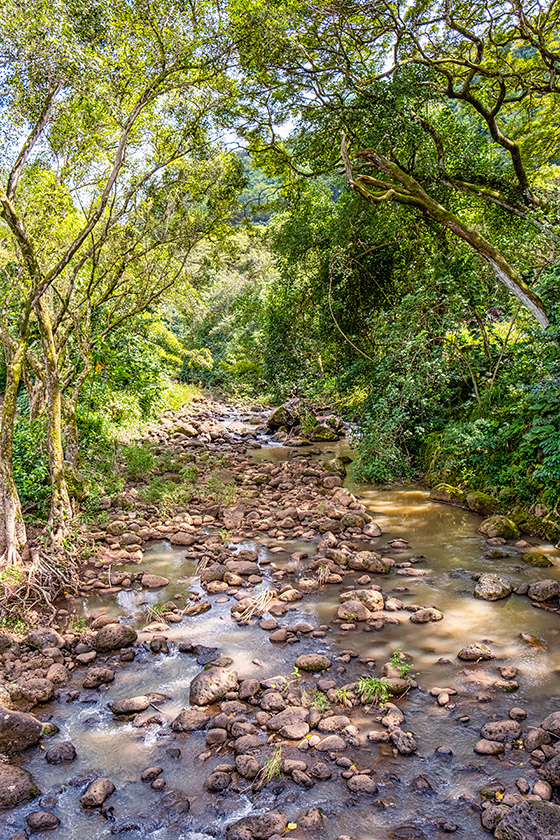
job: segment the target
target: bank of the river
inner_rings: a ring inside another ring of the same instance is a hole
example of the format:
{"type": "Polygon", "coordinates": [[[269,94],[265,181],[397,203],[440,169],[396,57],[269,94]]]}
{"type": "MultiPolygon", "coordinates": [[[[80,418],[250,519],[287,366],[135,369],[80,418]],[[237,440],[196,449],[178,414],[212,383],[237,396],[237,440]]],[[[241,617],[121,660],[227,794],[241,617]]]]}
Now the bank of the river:
{"type": "MultiPolygon", "coordinates": [[[[7,757],[0,766],[1,836],[14,840],[45,831],[56,840],[122,835],[133,840],[271,840],[279,837],[369,840],[440,838],[452,833],[473,840],[493,831],[498,840],[531,840],[560,834],[560,613],[560,552],[536,540],[487,538],[476,532],[483,519],[468,511],[431,501],[420,487],[383,491],[345,479],[345,465],[352,456],[344,441],[275,440],[265,423],[267,412],[199,400],[186,412],[170,413],[146,433],[157,463],[106,505],[105,520],[81,536],[93,549],[83,569],[80,597],[60,604],[55,627],[36,629],[16,642],[7,634],[0,639],[3,678],[0,747],[7,757]],[[524,561],[537,549],[552,565],[545,569],[524,561]]],[[[325,417],[320,435],[337,438],[341,427],[325,417]]]]}

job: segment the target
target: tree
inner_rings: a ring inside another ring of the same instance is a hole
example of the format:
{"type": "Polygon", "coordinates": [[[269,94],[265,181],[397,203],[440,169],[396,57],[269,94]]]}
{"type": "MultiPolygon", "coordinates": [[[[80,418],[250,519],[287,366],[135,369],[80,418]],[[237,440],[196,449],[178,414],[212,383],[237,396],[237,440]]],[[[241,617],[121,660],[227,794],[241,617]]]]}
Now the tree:
{"type": "Polygon", "coordinates": [[[64,475],[62,435],[62,392],[52,290],[79,278],[100,241],[129,216],[139,194],[162,179],[169,168],[185,158],[194,145],[204,146],[215,96],[228,97],[230,48],[213,3],[200,0],[187,6],[170,0],[154,5],[148,0],[137,0],[130,5],[25,2],[4,3],[1,15],[3,100],[1,129],[6,162],[0,194],[1,219],[11,238],[15,258],[5,272],[0,328],[7,370],[0,436],[0,553],[4,565],[16,562],[25,545],[25,531],[13,478],[12,457],[17,392],[26,367],[44,380],[48,411],[50,471],[52,490],[50,524],[54,538],[60,542],[72,512],[64,475]],[[51,236],[44,212],[61,188],[71,197],[71,222],[51,236]],[[44,190],[21,190],[27,173],[40,164],[55,175],[44,190]],[[34,342],[41,350],[35,357],[29,346],[34,342]],[[19,309],[19,319],[13,319],[14,305],[19,309]]]}
{"type": "Polygon", "coordinates": [[[545,305],[527,279],[551,263],[558,240],[556,210],[558,191],[539,182],[539,167],[551,163],[551,152],[544,149],[537,110],[548,112],[558,92],[556,74],[560,57],[556,48],[558,11],[553,4],[545,9],[515,0],[507,4],[445,0],[437,4],[379,3],[368,0],[323,0],[301,4],[287,0],[272,7],[256,0],[249,4],[231,1],[232,13],[239,35],[240,57],[251,86],[254,149],[277,156],[294,175],[304,177],[335,169],[342,153],[349,185],[368,201],[383,204],[396,202],[437,223],[469,244],[504,286],[528,309],[544,329],[550,321],[545,305]],[[547,242],[548,256],[533,262],[505,236],[496,237],[496,226],[487,220],[506,216],[522,237],[532,236],[541,254],[547,242]],[[485,142],[481,162],[460,154],[456,141],[470,147],[481,137],[485,142]],[[281,141],[277,127],[289,120],[294,127],[289,142],[281,141]],[[462,130],[448,131],[451,121],[462,130]],[[533,130],[539,142],[530,142],[533,130]]]}

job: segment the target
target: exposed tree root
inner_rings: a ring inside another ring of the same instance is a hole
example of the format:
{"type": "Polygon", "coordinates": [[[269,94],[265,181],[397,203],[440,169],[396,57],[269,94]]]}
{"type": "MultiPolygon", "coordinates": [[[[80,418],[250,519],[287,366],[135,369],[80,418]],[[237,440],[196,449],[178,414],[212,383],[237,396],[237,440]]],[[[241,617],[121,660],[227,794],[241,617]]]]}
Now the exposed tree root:
{"type": "Polygon", "coordinates": [[[46,612],[53,616],[56,612],[54,601],[63,594],[75,595],[78,591],[77,563],[68,553],[61,551],[48,554],[38,546],[30,546],[30,561],[22,561],[4,570],[0,575],[0,618],[6,623],[19,618],[24,619],[33,611],[46,612]]]}

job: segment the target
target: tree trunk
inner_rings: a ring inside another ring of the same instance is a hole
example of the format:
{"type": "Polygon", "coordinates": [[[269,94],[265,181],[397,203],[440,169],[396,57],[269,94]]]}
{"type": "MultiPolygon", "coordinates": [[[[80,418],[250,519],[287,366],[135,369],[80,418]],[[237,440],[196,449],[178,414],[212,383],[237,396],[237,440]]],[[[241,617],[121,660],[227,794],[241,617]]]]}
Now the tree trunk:
{"type": "Polygon", "coordinates": [[[49,521],[54,541],[59,544],[67,532],[73,513],[64,475],[64,454],[62,440],[62,392],[58,368],[58,361],[54,341],[50,316],[44,299],[40,299],[36,306],[36,310],[39,323],[45,370],[45,380],[47,401],[49,469],[51,482],[51,505],[49,521]]]}
{"type": "Polygon", "coordinates": [[[45,406],[45,394],[44,383],[38,378],[32,378],[28,370],[24,371],[23,378],[27,394],[29,407],[29,422],[32,423],[42,414],[45,406]]]}
{"type": "Polygon", "coordinates": [[[19,497],[15,483],[13,469],[13,440],[17,409],[17,395],[25,357],[25,343],[21,342],[11,359],[6,361],[7,375],[5,391],[2,406],[0,426],[0,568],[17,565],[22,553],[26,546],[26,534],[19,497]]]}
{"type": "Polygon", "coordinates": [[[81,390],[90,372],[92,366],[90,359],[86,358],[82,369],[74,383],[73,388],[68,398],[64,400],[63,408],[65,447],[65,459],[74,466],[77,466],[79,453],[79,437],[77,421],[77,406],[81,390]]]}

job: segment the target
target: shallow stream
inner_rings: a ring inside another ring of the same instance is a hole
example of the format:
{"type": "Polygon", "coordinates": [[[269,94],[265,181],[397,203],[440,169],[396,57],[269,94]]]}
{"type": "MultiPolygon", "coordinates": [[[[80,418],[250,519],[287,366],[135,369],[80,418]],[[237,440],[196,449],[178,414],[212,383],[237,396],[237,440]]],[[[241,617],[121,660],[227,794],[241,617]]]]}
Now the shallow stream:
{"type": "MultiPolygon", "coordinates": [[[[303,637],[297,645],[273,645],[257,624],[239,626],[230,620],[231,597],[211,596],[212,610],[170,626],[165,634],[171,643],[189,642],[209,646],[232,658],[239,675],[263,678],[290,673],[295,658],[303,652],[326,653],[332,659],[348,648],[360,654],[347,665],[348,681],[367,671],[366,659],[382,664],[400,647],[410,657],[420,688],[401,700],[407,728],[415,733],[419,748],[417,756],[394,758],[387,746],[367,742],[354,760],[378,773],[379,797],[375,802],[350,797],[345,783],[319,782],[309,791],[286,781],[273,782],[258,794],[241,790],[218,796],[204,791],[203,782],[213,767],[231,758],[226,751],[201,761],[205,748],[203,731],[177,737],[156,725],[140,725],[156,713],[152,707],[136,724],[115,719],[107,707],[108,701],[156,691],[170,698],[157,706],[168,720],[187,705],[190,680],[202,669],[193,655],[180,653],[173,643],[169,655],[155,655],[139,646],[135,662],[122,667],[108,690],[82,691],[77,701],[54,703],[39,710],[43,720],[50,716],[60,729],[59,739],[73,741],[78,757],[72,765],[50,766],[39,749],[22,758],[22,764],[39,780],[43,795],[59,797],[56,811],[63,825],[47,835],[54,840],[101,840],[120,833],[129,840],[199,840],[224,836],[225,826],[256,809],[278,808],[294,821],[300,812],[317,804],[329,818],[320,837],[331,840],[343,834],[358,840],[388,840],[392,838],[443,838],[445,821],[458,825],[456,836],[469,840],[490,836],[481,828],[479,815],[470,806],[482,784],[495,777],[506,783],[522,775],[525,755],[520,749],[502,759],[484,759],[472,752],[480,727],[490,716],[503,717],[513,705],[528,710],[527,724],[537,724],[547,712],[560,707],[560,622],[557,614],[534,608],[528,598],[514,595],[496,603],[473,598],[473,572],[496,571],[518,584],[548,577],[560,579],[560,554],[552,547],[531,539],[553,558],[554,567],[544,570],[525,565],[514,547],[506,546],[507,556],[489,560],[485,541],[476,531],[481,519],[465,510],[429,501],[428,492],[418,487],[381,490],[347,481],[349,487],[366,506],[383,531],[379,544],[403,537],[411,545],[392,555],[398,560],[419,561],[380,582],[384,592],[410,604],[434,605],[445,614],[443,622],[419,626],[403,620],[378,632],[346,632],[333,623],[324,638],[303,637]],[[104,816],[79,807],[80,777],[101,769],[118,788],[104,816]],[[167,791],[184,791],[192,805],[188,816],[175,819],[173,799],[140,781],[140,773],[149,766],[163,766],[167,791]],[[491,694],[491,705],[472,699],[497,678],[497,666],[507,663],[519,669],[517,694],[491,694]],[[457,651],[470,642],[488,641],[499,658],[487,665],[458,665],[457,651]],[[436,685],[460,690],[455,703],[443,709],[426,693],[436,685]],[[418,793],[416,781],[423,774],[433,782],[432,793],[418,793]],[[541,642],[530,646],[518,634],[531,634],[541,642]],[[441,746],[451,748],[452,756],[434,752],[441,746]]],[[[196,586],[194,561],[185,558],[185,549],[160,540],[149,545],[140,567],[170,579],[170,585],[160,592],[130,591],[108,596],[92,595],[80,605],[84,616],[100,610],[125,617],[139,629],[149,621],[147,608],[196,586]]],[[[335,617],[341,587],[329,585],[296,603],[280,623],[292,626],[302,621],[326,625],[335,617]]],[[[303,545],[263,539],[238,545],[257,548],[266,580],[266,570],[290,564],[290,554],[303,545]]],[[[21,827],[26,813],[38,807],[35,802],[0,816],[0,838],[7,838],[21,827]]],[[[290,457],[287,447],[255,449],[255,459],[290,457]]],[[[365,733],[375,725],[370,716],[352,717],[365,733]]],[[[318,835],[294,830],[288,835],[297,838],[318,835]]]]}

